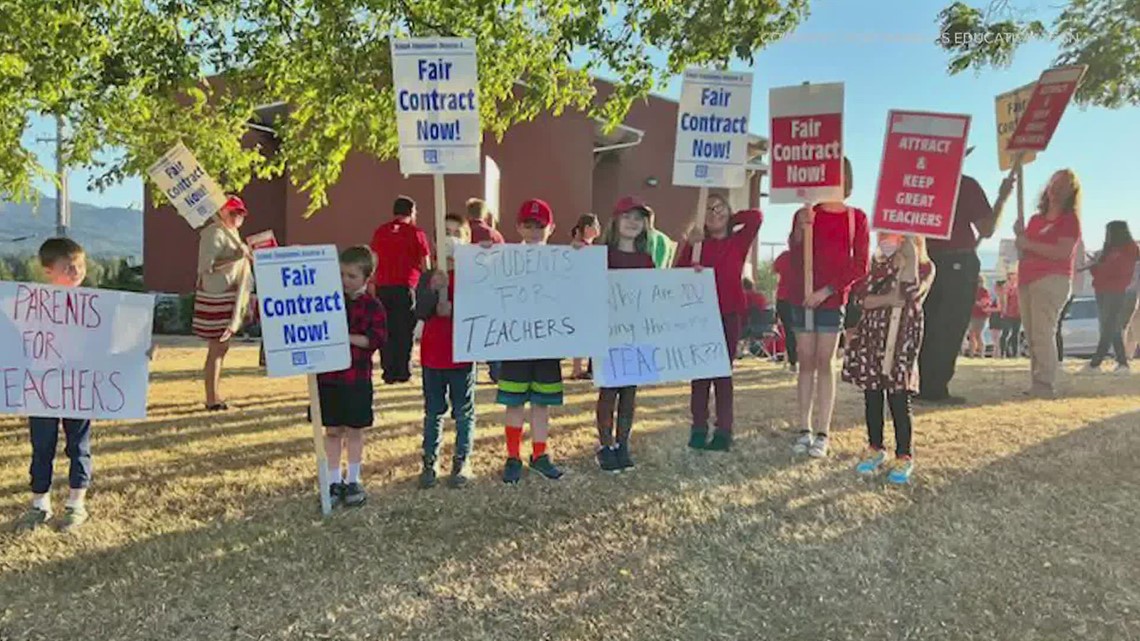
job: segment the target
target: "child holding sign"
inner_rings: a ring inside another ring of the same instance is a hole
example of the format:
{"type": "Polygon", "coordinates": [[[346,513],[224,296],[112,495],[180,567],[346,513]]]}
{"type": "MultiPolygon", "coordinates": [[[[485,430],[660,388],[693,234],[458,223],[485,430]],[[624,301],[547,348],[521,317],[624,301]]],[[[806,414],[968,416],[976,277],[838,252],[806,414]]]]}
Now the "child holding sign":
{"type": "Polygon", "coordinates": [[[852,383],[864,391],[865,409],[870,452],[855,468],[860,475],[868,476],[875,473],[887,463],[887,455],[883,444],[884,400],[889,407],[894,422],[896,463],[887,478],[891,483],[901,484],[908,482],[913,471],[911,395],[918,391],[917,357],[922,343],[924,324],[923,301],[933,281],[934,267],[926,253],[924,237],[905,237],[895,234],[879,234],[879,246],[868,278],[861,283],[853,297],[864,311],[863,316],[852,337],[844,356],[843,380],[852,383]]]}
{"type": "MultiPolygon", "coordinates": [[[[744,210],[733,215],[726,199],[718,194],[709,194],[704,228],[691,230],[678,255],[676,267],[693,267],[698,271],[706,267],[713,267],[722,322],[730,363],[735,361],[742,319],[747,312],[747,301],[742,283],[742,275],[751,245],[755,241],[762,222],[762,213],[757,210],[744,210]],[[693,250],[696,243],[703,243],[699,264],[694,265],[693,250]]],[[[717,451],[727,451],[731,448],[734,417],[733,379],[729,376],[715,379],[699,379],[691,382],[691,400],[692,424],[689,447],[717,451]],[[717,428],[712,439],[708,440],[710,391],[715,387],[716,398],[716,418],[717,428]]]]}
{"type": "MultiPolygon", "coordinates": [[[[563,476],[563,471],[553,463],[547,449],[547,440],[549,429],[549,407],[563,404],[563,383],[560,359],[531,359],[502,362],[499,380],[497,402],[506,407],[506,440],[508,456],[502,478],[504,483],[513,484],[520,481],[522,474],[521,445],[527,404],[530,403],[532,450],[529,466],[550,480],[557,480],[563,476]]],[[[546,243],[554,228],[552,209],[544,200],[532,199],[523,203],[518,214],[517,230],[524,244],[542,245],[546,243]]],[[[480,245],[488,249],[492,245],[486,241],[480,245]]]]}
{"type": "MultiPolygon", "coordinates": [[[[635,467],[630,454],[629,440],[634,420],[637,386],[632,386],[600,388],[596,409],[596,414],[600,445],[597,455],[599,467],[604,471],[616,471],[635,467]],[[615,405],[617,433],[615,442],[615,405]]],[[[655,269],[655,263],[649,251],[649,227],[652,214],[648,206],[637,197],[626,196],[616,204],[613,216],[605,236],[605,242],[608,247],[608,269],[655,269]]]]}
{"type": "Polygon", "coordinates": [[[323,424],[326,428],[325,447],[329,470],[329,493],[334,505],[359,506],[365,502],[366,494],[361,483],[361,471],[364,443],[364,430],[371,427],[374,421],[373,403],[372,356],[384,343],[387,337],[385,310],[379,300],[367,291],[368,283],[376,268],[376,257],[367,246],[354,246],[340,253],[340,263],[351,349],[351,365],[347,370],[318,374],[318,388],[323,424]],[[347,450],[347,476],[343,476],[340,464],[342,449],[347,450]]]}
{"type": "MultiPolygon", "coordinates": [[[[796,453],[807,453],[815,459],[827,456],[830,429],[835,397],[835,380],[834,361],[839,336],[844,327],[844,312],[851,287],[869,272],[869,228],[866,213],[841,202],[824,202],[797,212],[789,243],[792,260],[792,271],[798,281],[791,291],[793,325],[796,332],[800,364],[797,388],[801,431],[793,449],[796,453]],[[813,228],[812,257],[813,284],[819,289],[805,296],[804,231],[809,226],[813,228]],[[806,311],[811,309],[813,323],[808,327],[806,311]]],[[[850,162],[844,157],[844,199],[851,197],[853,177],[850,162]]]]}
{"type": "Polygon", "coordinates": [[[436,271],[422,275],[416,294],[416,317],[424,323],[421,345],[421,361],[423,368],[424,415],[423,436],[423,465],[418,484],[423,489],[434,487],[438,479],[437,461],[440,452],[442,422],[450,401],[452,416],[456,423],[456,439],[449,485],[454,488],[465,487],[470,481],[468,458],[474,443],[475,415],[475,371],[472,363],[458,363],[454,361],[452,304],[454,297],[454,253],[456,245],[467,244],[471,232],[466,224],[456,226],[452,236],[452,219],[448,218],[448,235],[444,237],[447,273],[436,271]],[[445,287],[447,292],[446,300],[438,294],[445,287]]]}

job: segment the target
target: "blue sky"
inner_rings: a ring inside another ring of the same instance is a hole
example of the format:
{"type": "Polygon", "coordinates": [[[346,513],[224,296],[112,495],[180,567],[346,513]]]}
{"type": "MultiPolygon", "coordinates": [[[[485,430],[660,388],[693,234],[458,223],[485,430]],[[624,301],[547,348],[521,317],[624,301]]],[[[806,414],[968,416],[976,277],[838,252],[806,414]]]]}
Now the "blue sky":
{"type": "MultiPolygon", "coordinates": [[[[949,0],[881,0],[861,2],[846,0],[813,0],[811,17],[797,32],[757,54],[753,67],[754,87],[751,127],[755,133],[767,134],[768,88],[809,82],[845,82],[845,149],[855,169],[855,187],[851,202],[869,211],[873,202],[887,110],[894,108],[962,113],[972,115],[970,143],[977,147],[966,161],[965,171],[978,179],[993,201],[1002,176],[997,163],[994,96],[1033,81],[1057,54],[1054,45],[1038,42],[1022,47],[1010,69],[967,72],[950,78],[945,72],[947,56],[932,43],[937,33],[936,14],[949,0]]],[[[1085,244],[1091,249],[1103,243],[1104,223],[1117,218],[1140,222],[1140,185],[1135,158],[1140,147],[1140,107],[1111,110],[1070,106],[1047,150],[1025,169],[1027,209],[1054,169],[1069,167],[1077,172],[1083,182],[1085,244]]],[[[88,175],[76,171],[71,182],[72,199],[99,204],[139,207],[142,200],[142,181],[134,178],[101,194],[85,192],[88,175]]],[[[782,234],[794,208],[774,205],[766,209],[782,234]]],[[[1010,236],[1016,207],[1011,197],[999,236],[1010,236]]],[[[28,134],[27,139],[53,134],[48,122],[40,122],[28,134]]],[[[675,98],[680,94],[678,80],[659,93],[675,98]]],[[[37,148],[50,164],[51,145],[46,143],[37,148]]],[[[740,62],[732,68],[749,69],[740,62]]]]}

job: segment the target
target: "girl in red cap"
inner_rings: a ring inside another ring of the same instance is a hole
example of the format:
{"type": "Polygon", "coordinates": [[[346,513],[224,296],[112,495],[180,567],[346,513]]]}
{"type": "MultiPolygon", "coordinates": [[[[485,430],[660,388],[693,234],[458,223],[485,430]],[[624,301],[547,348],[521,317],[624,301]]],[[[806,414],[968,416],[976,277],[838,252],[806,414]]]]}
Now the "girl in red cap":
{"type": "Polygon", "coordinates": [[[252,280],[252,255],[240,236],[239,231],[248,213],[246,206],[238,196],[231,196],[200,234],[196,289],[192,329],[197,336],[207,341],[207,355],[204,370],[204,381],[207,411],[227,410],[228,406],[219,396],[220,377],[224,359],[229,348],[229,340],[241,327],[249,309],[252,280]]]}

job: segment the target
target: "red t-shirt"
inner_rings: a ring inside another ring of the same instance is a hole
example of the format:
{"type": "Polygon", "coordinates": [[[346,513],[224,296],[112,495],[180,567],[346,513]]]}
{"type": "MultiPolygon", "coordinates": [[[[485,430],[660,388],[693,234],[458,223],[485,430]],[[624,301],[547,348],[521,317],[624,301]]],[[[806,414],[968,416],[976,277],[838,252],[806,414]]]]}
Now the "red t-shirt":
{"type": "Polygon", "coordinates": [[[1140,258],[1140,249],[1134,242],[1129,244],[1112,248],[1103,256],[1097,264],[1090,269],[1093,279],[1093,288],[1098,293],[1125,293],[1132,280],[1136,263],[1140,258]]]}
{"type": "MultiPolygon", "coordinates": [[[[819,309],[841,309],[846,305],[852,286],[868,274],[870,265],[870,234],[867,216],[861,209],[850,207],[844,212],[829,212],[816,205],[813,227],[813,284],[815,291],[830,285],[835,292],[820,305],[819,309]]],[[[789,237],[789,248],[792,266],[792,284],[789,301],[795,305],[804,305],[804,252],[802,239],[796,240],[794,231],[789,237]]],[[[798,212],[792,226],[798,225],[798,212]]]]}
{"type": "Polygon", "coordinates": [[[468,222],[471,233],[471,244],[479,244],[489,240],[492,244],[503,244],[505,241],[501,233],[481,219],[469,219],[468,222]]]}
{"type": "Polygon", "coordinates": [[[754,291],[746,291],[746,300],[747,298],[749,308],[754,308],[763,310],[768,308],[768,301],[763,293],[754,291]]]}
{"type": "Polygon", "coordinates": [[[972,311],[972,318],[986,318],[990,312],[991,302],[991,297],[989,291],[982,286],[977,289],[975,301],[972,311]]]}
{"type": "Polygon", "coordinates": [[[1006,287],[1005,302],[1002,311],[1002,318],[1009,319],[1021,319],[1019,292],[1017,287],[1006,287]]]}
{"type": "MultiPolygon", "coordinates": [[[[763,218],[762,213],[758,210],[745,210],[735,214],[729,222],[729,235],[723,238],[706,237],[702,243],[701,258],[700,265],[713,268],[720,307],[722,315],[743,313],[748,309],[742,282],[743,267],[748,257],[749,250],[759,231],[763,218]]],[[[687,243],[682,243],[676,263],[676,267],[691,267],[693,247],[687,243]]]]}
{"type": "Polygon", "coordinates": [[[423,231],[408,219],[396,219],[378,227],[374,233],[370,245],[377,258],[377,269],[372,281],[378,286],[400,286],[415,287],[420,278],[423,259],[431,254],[426,235],[423,231]]]}
{"type": "MultiPolygon", "coordinates": [[[[1063,214],[1051,221],[1043,214],[1039,213],[1030,218],[1025,229],[1025,237],[1030,241],[1052,245],[1058,244],[1061,239],[1079,240],[1081,236],[1080,222],[1077,216],[1070,213],[1063,214]]],[[[1046,277],[1056,275],[1072,277],[1074,271],[1073,266],[1076,249],[1075,243],[1072,252],[1066,257],[1059,260],[1045,257],[1032,251],[1023,251],[1019,262],[1018,279],[1022,285],[1028,285],[1046,277]]]]}
{"type": "Polygon", "coordinates": [[[958,198],[955,209],[955,215],[950,238],[945,240],[931,238],[927,240],[929,252],[934,253],[973,250],[977,244],[977,239],[973,224],[993,218],[993,210],[984,191],[975,179],[969,176],[963,175],[960,182],[958,198]]]}
{"type": "Polygon", "coordinates": [[[773,264],[773,269],[778,278],[776,297],[777,301],[785,301],[790,300],[793,280],[791,256],[790,251],[783,251],[775,260],[773,264]]]}
{"type": "Polygon", "coordinates": [[[614,247],[609,247],[607,258],[609,269],[635,269],[642,268],[651,269],[655,268],[655,264],[651,255],[647,253],[637,252],[628,252],[622,251],[614,247]]]}
{"type": "MultiPolygon", "coordinates": [[[[436,313],[425,321],[421,338],[421,362],[424,367],[435,369],[457,369],[469,364],[454,362],[453,341],[453,316],[441,316],[436,313]]],[[[448,287],[448,300],[454,302],[454,271],[448,273],[449,280],[448,287]]]]}

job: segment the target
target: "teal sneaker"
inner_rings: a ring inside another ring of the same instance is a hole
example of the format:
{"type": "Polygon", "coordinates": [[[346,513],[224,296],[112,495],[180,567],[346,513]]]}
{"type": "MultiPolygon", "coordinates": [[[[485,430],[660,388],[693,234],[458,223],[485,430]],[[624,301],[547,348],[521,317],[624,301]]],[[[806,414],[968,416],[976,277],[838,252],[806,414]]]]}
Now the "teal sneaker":
{"type": "Polygon", "coordinates": [[[887,461],[887,456],[886,451],[881,449],[877,450],[872,448],[868,452],[865,458],[858,463],[856,467],[857,474],[864,476],[869,476],[878,472],[887,461]]]}
{"type": "Polygon", "coordinates": [[[546,478],[552,480],[557,480],[563,477],[563,471],[555,465],[548,454],[544,454],[537,458],[531,458],[530,463],[530,467],[546,478]]]}
{"type": "Polygon", "coordinates": [[[913,473],[914,465],[913,459],[909,458],[896,459],[896,463],[888,475],[887,479],[890,483],[898,485],[905,485],[909,482],[913,473]]]}

